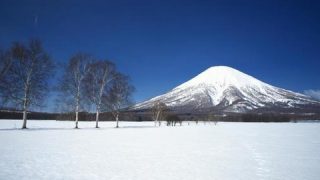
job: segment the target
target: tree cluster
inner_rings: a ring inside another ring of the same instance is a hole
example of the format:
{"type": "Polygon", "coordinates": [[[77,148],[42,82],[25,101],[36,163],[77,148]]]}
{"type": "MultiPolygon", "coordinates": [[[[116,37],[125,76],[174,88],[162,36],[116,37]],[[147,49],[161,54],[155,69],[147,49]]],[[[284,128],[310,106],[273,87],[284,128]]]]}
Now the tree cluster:
{"type": "Polygon", "coordinates": [[[159,125],[160,127],[161,125],[161,121],[164,120],[165,120],[168,110],[168,108],[165,103],[158,101],[156,101],[153,105],[152,109],[151,107],[152,117],[153,121],[154,119],[155,126],[159,125]]]}
{"type": "Polygon", "coordinates": [[[63,98],[59,102],[64,102],[67,111],[73,110],[76,114],[75,119],[75,128],[78,128],[78,123],[79,119],[78,114],[84,109],[86,105],[93,106],[96,113],[95,122],[96,120],[96,128],[99,128],[99,116],[102,111],[111,111],[117,123],[116,127],[119,127],[118,123],[120,110],[130,104],[130,98],[134,89],[129,80],[129,77],[117,71],[115,64],[107,60],[100,60],[86,54],[78,53],[71,57],[65,69],[58,88],[63,98]]]}
{"type": "MultiPolygon", "coordinates": [[[[95,112],[96,127],[98,128],[99,116],[102,111],[108,111],[112,113],[117,122],[118,128],[119,115],[121,110],[130,104],[131,100],[131,95],[134,89],[130,82],[129,77],[117,71],[115,64],[110,61],[97,59],[84,53],[77,53],[71,57],[63,67],[63,74],[55,88],[59,95],[56,101],[57,105],[62,112],[75,112],[75,128],[78,128],[79,113],[85,111],[90,111],[89,107],[93,108],[95,112]]],[[[0,101],[2,107],[16,107],[16,109],[22,110],[23,116],[23,124],[22,128],[27,128],[27,118],[28,112],[33,107],[43,106],[46,98],[52,88],[49,85],[49,80],[57,71],[55,64],[43,47],[39,40],[32,40],[26,44],[18,42],[14,43],[8,50],[0,51],[0,101]]]]}
{"type": "Polygon", "coordinates": [[[171,114],[166,117],[167,125],[168,126],[176,126],[177,123],[181,124],[179,125],[182,126],[182,122],[181,118],[177,115],[173,114],[171,114]]]}

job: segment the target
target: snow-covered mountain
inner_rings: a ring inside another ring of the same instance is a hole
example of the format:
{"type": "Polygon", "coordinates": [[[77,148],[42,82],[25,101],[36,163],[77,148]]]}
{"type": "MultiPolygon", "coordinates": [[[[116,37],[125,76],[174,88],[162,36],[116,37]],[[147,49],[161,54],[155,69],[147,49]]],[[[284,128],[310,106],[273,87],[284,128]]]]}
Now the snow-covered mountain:
{"type": "Polygon", "coordinates": [[[162,102],[172,109],[188,111],[217,110],[225,112],[246,112],[260,109],[281,108],[287,109],[294,108],[301,108],[305,106],[314,105],[319,106],[320,102],[305,95],[280,88],[272,86],[244,73],[230,67],[224,66],[215,66],[206,70],[190,80],[178,86],[165,94],[158,96],[134,106],[134,109],[138,110],[151,108],[155,102],[162,102]]]}

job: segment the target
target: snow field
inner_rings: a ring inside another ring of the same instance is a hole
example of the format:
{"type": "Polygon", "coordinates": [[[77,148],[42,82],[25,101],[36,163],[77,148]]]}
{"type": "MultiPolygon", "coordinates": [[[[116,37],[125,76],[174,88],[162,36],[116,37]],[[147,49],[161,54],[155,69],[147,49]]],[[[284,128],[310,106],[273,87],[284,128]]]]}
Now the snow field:
{"type": "Polygon", "coordinates": [[[120,122],[121,128],[115,129],[115,122],[101,122],[101,129],[94,129],[94,122],[79,122],[80,129],[73,129],[74,122],[48,121],[29,121],[29,130],[12,129],[21,127],[21,121],[0,120],[0,179],[87,179],[148,180],[152,179],[167,180],[202,180],[223,179],[254,180],[258,179],[301,180],[317,180],[320,176],[320,123],[222,123],[206,125],[200,123],[173,127],[153,127],[153,122],[120,122]]]}

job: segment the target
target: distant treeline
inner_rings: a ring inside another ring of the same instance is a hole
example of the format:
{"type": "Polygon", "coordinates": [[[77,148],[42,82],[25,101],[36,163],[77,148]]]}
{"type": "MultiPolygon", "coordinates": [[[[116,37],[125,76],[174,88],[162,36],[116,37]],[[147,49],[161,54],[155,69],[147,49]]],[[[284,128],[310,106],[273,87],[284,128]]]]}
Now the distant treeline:
{"type": "MultiPolygon", "coordinates": [[[[182,114],[170,112],[167,116],[160,120],[164,121],[171,120],[173,116],[177,116],[174,118],[179,118],[179,121],[193,121],[197,122],[202,121],[210,121],[215,122],[219,121],[226,122],[292,122],[300,120],[320,120],[320,114],[264,114],[240,114],[218,115],[202,113],[204,114],[198,114],[186,113],[182,114]]],[[[36,120],[74,120],[75,116],[75,112],[69,113],[52,113],[32,112],[28,112],[28,118],[36,120]]],[[[120,115],[122,121],[153,121],[151,112],[127,112],[121,112],[120,115]]],[[[0,111],[0,119],[21,119],[23,114],[21,112],[11,111],[0,111]]],[[[79,121],[95,121],[95,113],[81,112],[79,114],[79,121]]],[[[105,112],[100,114],[100,121],[114,121],[114,116],[113,118],[112,113],[105,112]]]]}
{"type": "MultiPolygon", "coordinates": [[[[70,113],[54,113],[34,112],[28,112],[28,115],[29,119],[38,120],[53,120],[70,121],[74,121],[76,115],[74,112],[70,113]]],[[[19,112],[5,111],[0,111],[0,119],[20,119],[23,117],[23,113],[19,112]]],[[[95,118],[96,114],[94,113],[83,112],[79,112],[78,117],[79,115],[79,121],[93,121],[97,120],[95,118]]],[[[142,121],[146,119],[141,118],[139,119],[138,117],[134,118],[134,116],[130,113],[124,112],[120,114],[121,119],[124,121],[142,121]]],[[[100,116],[100,121],[114,121],[114,117],[113,117],[112,113],[101,113],[100,116]]]]}
{"type": "Polygon", "coordinates": [[[219,115],[205,114],[187,114],[181,115],[183,120],[196,121],[213,121],[232,122],[292,122],[300,120],[320,120],[320,114],[281,114],[267,113],[263,114],[245,113],[240,113],[238,114],[219,115]]]}
{"type": "Polygon", "coordinates": [[[290,122],[291,120],[289,116],[287,115],[266,114],[265,114],[243,114],[239,116],[230,116],[222,117],[221,120],[224,121],[229,121],[246,122],[290,122]]]}

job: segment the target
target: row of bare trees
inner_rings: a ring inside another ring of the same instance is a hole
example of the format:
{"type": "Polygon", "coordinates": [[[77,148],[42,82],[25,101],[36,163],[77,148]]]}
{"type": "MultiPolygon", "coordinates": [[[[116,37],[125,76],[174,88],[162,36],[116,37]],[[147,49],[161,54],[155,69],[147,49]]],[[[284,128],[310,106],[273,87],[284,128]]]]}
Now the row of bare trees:
{"type": "Polygon", "coordinates": [[[79,53],[71,57],[64,71],[64,73],[59,85],[58,89],[61,93],[65,103],[74,110],[76,115],[75,122],[75,128],[78,128],[78,122],[79,120],[78,115],[80,111],[84,106],[89,104],[93,105],[96,113],[96,128],[99,128],[99,115],[101,111],[111,111],[116,121],[116,127],[119,127],[119,114],[121,109],[131,104],[130,98],[134,89],[132,85],[130,85],[128,76],[124,75],[118,71],[113,63],[107,60],[98,60],[89,55],[81,53],[79,53]]]}
{"type": "MultiPolygon", "coordinates": [[[[55,89],[57,89],[61,98],[57,102],[59,106],[64,107],[63,111],[67,112],[74,111],[76,115],[75,120],[75,128],[78,128],[79,112],[88,104],[94,106],[96,114],[96,127],[99,128],[99,113],[103,111],[111,111],[117,122],[116,128],[118,127],[119,115],[121,109],[129,105],[131,95],[134,89],[129,80],[129,77],[117,71],[115,64],[107,60],[100,60],[83,53],[78,53],[70,58],[68,62],[64,67],[63,75],[55,89]]],[[[27,128],[27,112],[33,107],[42,106],[51,88],[48,83],[50,78],[56,73],[55,64],[48,54],[43,48],[39,40],[31,40],[28,44],[18,43],[14,43],[8,50],[0,51],[0,98],[2,106],[15,107],[22,110],[23,114],[23,124],[22,128],[27,128]]]]}

